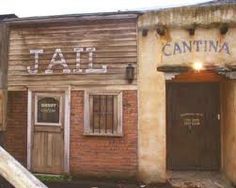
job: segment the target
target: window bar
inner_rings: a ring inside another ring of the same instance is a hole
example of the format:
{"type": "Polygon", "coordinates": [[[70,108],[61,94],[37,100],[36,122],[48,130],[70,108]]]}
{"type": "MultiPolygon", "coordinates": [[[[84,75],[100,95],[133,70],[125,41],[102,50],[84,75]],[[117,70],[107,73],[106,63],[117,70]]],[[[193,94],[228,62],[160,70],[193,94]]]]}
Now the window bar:
{"type": "Polygon", "coordinates": [[[102,105],[101,100],[101,95],[99,95],[99,134],[100,132],[100,128],[101,126],[100,127],[101,121],[101,103],[102,105]]]}
{"type": "Polygon", "coordinates": [[[108,99],[108,95],[104,96],[106,97],[105,100],[106,102],[105,107],[106,105],[105,112],[105,133],[107,133],[107,123],[108,115],[107,111],[108,107],[107,109],[108,101],[107,103],[108,99]]]}
{"type": "Polygon", "coordinates": [[[114,96],[112,94],[112,135],[114,132],[114,96]]]}
{"type": "Polygon", "coordinates": [[[94,112],[95,114],[94,105],[95,107],[94,102],[95,100],[93,99],[97,96],[95,95],[93,95],[92,98],[93,110],[92,108],[93,111],[92,116],[93,116],[92,120],[92,124],[93,134],[95,130],[95,125],[94,122],[95,122],[94,119],[94,115],[95,117],[94,112]]]}

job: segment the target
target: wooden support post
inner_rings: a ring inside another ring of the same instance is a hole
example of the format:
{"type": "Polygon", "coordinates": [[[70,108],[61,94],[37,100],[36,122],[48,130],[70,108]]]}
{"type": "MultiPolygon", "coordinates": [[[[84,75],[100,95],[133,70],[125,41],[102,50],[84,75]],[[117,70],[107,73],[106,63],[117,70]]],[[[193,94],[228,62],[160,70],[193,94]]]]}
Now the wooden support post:
{"type": "Polygon", "coordinates": [[[7,78],[8,60],[8,52],[9,36],[9,32],[8,27],[4,23],[0,21],[0,131],[5,131],[6,127],[6,120],[7,102],[7,78]]]}
{"type": "Polygon", "coordinates": [[[48,187],[41,182],[25,168],[7,152],[1,147],[0,148],[0,175],[2,176],[10,183],[15,187],[18,188],[46,188],[48,187]]]}

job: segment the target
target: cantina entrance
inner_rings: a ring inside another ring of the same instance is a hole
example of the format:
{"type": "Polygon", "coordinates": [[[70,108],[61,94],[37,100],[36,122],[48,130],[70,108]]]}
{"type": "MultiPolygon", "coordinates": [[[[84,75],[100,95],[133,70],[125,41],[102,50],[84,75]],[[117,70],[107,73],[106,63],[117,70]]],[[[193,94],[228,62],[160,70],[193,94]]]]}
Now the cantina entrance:
{"type": "Polygon", "coordinates": [[[219,82],[170,82],[166,84],[167,95],[167,170],[219,170],[221,165],[220,152],[220,107],[219,82]]]}

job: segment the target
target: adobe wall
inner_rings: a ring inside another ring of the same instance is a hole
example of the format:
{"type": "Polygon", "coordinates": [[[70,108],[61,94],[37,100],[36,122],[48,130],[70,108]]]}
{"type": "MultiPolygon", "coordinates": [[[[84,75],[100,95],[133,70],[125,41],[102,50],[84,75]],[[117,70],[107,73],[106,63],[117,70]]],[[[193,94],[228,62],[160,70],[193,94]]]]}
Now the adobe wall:
{"type": "MultiPolygon", "coordinates": [[[[166,104],[165,77],[164,73],[157,71],[157,67],[165,65],[170,66],[177,66],[182,65],[191,67],[196,62],[200,62],[207,67],[224,67],[235,64],[236,54],[236,41],[234,40],[236,33],[235,25],[236,5],[224,5],[220,6],[210,6],[200,7],[196,6],[190,7],[173,8],[159,11],[148,12],[138,18],[138,65],[139,69],[138,73],[139,109],[138,120],[139,132],[139,175],[142,180],[148,183],[153,182],[162,182],[167,180],[166,169],[166,104]],[[219,32],[222,24],[226,24],[228,28],[227,32],[223,34],[219,32]],[[190,34],[189,29],[194,28],[194,33],[190,34]],[[164,29],[164,33],[160,34],[160,29],[164,29]]],[[[228,166],[233,163],[231,159],[226,168],[230,178],[234,181],[233,168],[228,166]]],[[[230,148],[224,150],[225,156],[232,157],[230,148]]],[[[232,134],[224,137],[229,143],[229,138],[234,138],[232,134]]],[[[234,121],[232,118],[232,127],[234,121]]],[[[232,144],[230,147],[234,147],[232,144]]]]}
{"type": "Polygon", "coordinates": [[[235,158],[236,150],[236,118],[235,114],[236,106],[236,81],[226,81],[222,86],[222,124],[223,122],[222,131],[223,144],[222,148],[223,156],[222,155],[223,161],[223,170],[228,178],[235,184],[236,184],[236,162],[235,158]]]}
{"type": "Polygon", "coordinates": [[[139,106],[138,105],[139,113],[138,117],[139,119],[138,123],[139,135],[139,174],[140,178],[147,183],[156,182],[164,182],[166,179],[166,162],[165,164],[166,156],[166,122],[165,118],[166,114],[165,109],[166,104],[165,99],[165,83],[164,74],[156,71],[156,67],[159,61],[160,57],[160,53],[158,53],[158,49],[160,49],[160,44],[157,40],[155,31],[153,31],[148,33],[148,37],[143,38],[139,32],[139,74],[138,78],[139,106]]]}

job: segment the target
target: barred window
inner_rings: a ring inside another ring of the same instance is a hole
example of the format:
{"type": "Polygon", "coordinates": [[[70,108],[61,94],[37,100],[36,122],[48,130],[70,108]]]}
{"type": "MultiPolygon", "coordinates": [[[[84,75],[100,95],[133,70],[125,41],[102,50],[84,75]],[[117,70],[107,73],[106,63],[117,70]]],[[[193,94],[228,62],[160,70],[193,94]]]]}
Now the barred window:
{"type": "Polygon", "coordinates": [[[85,95],[85,134],[90,135],[114,135],[121,136],[122,134],[122,103],[122,97],[121,92],[87,92],[85,95]]]}

